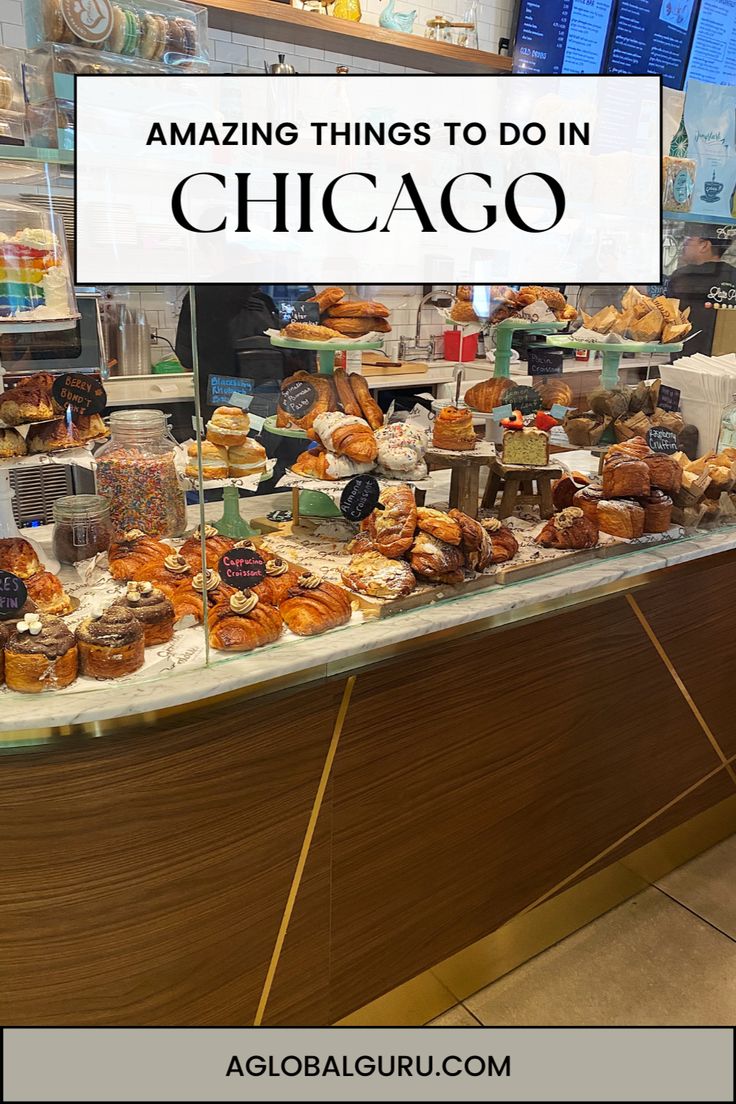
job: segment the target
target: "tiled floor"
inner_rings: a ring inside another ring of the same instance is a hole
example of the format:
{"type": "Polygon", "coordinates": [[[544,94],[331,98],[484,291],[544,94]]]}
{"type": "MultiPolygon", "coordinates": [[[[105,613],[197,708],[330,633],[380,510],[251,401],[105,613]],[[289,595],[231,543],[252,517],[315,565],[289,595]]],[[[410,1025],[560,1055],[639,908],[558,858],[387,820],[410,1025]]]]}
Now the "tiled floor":
{"type": "Polygon", "coordinates": [[[657,1025],[733,1025],[736,1021],[736,835],[667,876],[661,881],[459,1004],[432,1022],[430,1026],[657,1025]]]}

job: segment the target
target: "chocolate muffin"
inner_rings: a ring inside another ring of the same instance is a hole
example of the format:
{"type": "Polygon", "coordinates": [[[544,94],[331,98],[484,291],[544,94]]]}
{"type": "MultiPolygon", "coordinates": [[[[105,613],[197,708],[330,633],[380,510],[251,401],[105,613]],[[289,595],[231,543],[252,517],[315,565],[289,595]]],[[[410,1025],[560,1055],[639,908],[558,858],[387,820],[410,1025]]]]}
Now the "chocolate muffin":
{"type": "Polygon", "coordinates": [[[117,600],[115,604],[131,611],[143,627],[145,647],[164,643],[172,639],[174,628],[174,606],[167,596],[150,582],[129,582],[125,596],[117,600]]]}
{"type": "Polygon", "coordinates": [[[14,624],[13,631],[4,644],[5,680],[10,689],[26,693],[35,693],[63,688],[75,680],[78,672],[78,651],[73,634],[59,617],[30,612],[14,624]]]}
{"type": "Polygon", "coordinates": [[[144,663],[144,629],[136,616],[130,609],[114,604],[97,617],[88,619],[81,623],[76,632],[82,674],[98,679],[109,679],[118,678],[138,670],[144,663]]]}

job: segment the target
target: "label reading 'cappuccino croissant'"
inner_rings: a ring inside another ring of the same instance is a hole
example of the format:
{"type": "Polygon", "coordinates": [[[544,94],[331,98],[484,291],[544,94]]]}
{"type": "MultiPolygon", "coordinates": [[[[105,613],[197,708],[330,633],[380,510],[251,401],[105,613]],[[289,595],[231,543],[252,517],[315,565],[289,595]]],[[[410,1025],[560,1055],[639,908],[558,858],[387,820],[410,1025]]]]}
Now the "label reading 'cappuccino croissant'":
{"type": "Polygon", "coordinates": [[[646,442],[655,453],[672,454],[678,450],[677,437],[673,431],[662,427],[651,427],[646,434],[646,442]]]}
{"type": "Polygon", "coordinates": [[[65,409],[71,408],[72,413],[83,415],[100,414],[105,408],[107,401],[106,392],[99,376],[95,374],[73,373],[65,373],[54,380],[52,387],[53,396],[57,403],[65,409]]]}
{"type": "Polygon", "coordinates": [[[341,495],[339,507],[342,514],[349,521],[357,522],[365,519],[373,512],[377,505],[380,493],[380,486],[377,480],[372,475],[358,475],[349,480],[341,495]]]}
{"type": "Polygon", "coordinates": [[[240,590],[247,590],[261,582],[266,577],[266,564],[261,555],[254,549],[241,548],[225,552],[219,560],[218,571],[223,583],[240,590]]]}
{"type": "Polygon", "coordinates": [[[17,576],[9,572],[0,570],[0,620],[16,619],[26,602],[27,598],[27,591],[24,581],[17,576]]]}
{"type": "Polygon", "coordinates": [[[311,411],[317,400],[317,391],[313,384],[305,380],[294,380],[281,389],[280,404],[285,412],[292,417],[297,418],[303,417],[311,411]]]}

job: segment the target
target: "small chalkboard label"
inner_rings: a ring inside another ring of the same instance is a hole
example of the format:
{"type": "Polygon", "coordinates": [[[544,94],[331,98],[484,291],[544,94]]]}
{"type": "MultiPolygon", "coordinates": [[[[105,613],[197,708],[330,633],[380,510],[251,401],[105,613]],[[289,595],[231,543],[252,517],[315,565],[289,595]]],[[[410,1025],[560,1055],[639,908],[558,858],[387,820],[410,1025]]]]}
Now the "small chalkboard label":
{"type": "Polygon", "coordinates": [[[493,408],[491,412],[491,417],[494,422],[499,423],[502,419],[507,418],[514,412],[511,404],[505,404],[500,406],[493,408]]]}
{"type": "Polygon", "coordinates": [[[677,412],[680,406],[681,390],[667,385],[660,385],[657,401],[657,405],[662,409],[669,412],[677,412]]]}
{"type": "Polygon", "coordinates": [[[253,394],[253,380],[214,374],[208,377],[207,396],[208,403],[216,407],[224,405],[232,405],[247,410],[252,400],[253,394]]]}
{"type": "Polygon", "coordinates": [[[678,450],[677,439],[676,434],[671,430],[661,427],[652,427],[647,431],[646,436],[647,443],[652,450],[657,453],[672,454],[678,450]]]}
{"type": "Polygon", "coordinates": [[[378,481],[372,475],[358,475],[349,480],[343,491],[340,500],[340,512],[350,521],[357,522],[365,519],[373,512],[377,505],[380,493],[380,487],[378,481]]]}
{"type": "Polygon", "coordinates": [[[299,379],[291,382],[281,389],[280,405],[287,414],[295,418],[301,418],[310,412],[317,400],[317,391],[313,384],[306,380],[299,379]]]}
{"type": "Polygon", "coordinates": [[[278,301],[277,305],[281,327],[293,322],[319,324],[320,320],[319,304],[315,302],[300,302],[278,301]]]}
{"type": "Polygon", "coordinates": [[[550,348],[542,346],[529,346],[527,350],[527,356],[528,374],[532,376],[548,376],[561,375],[563,371],[563,353],[561,349],[550,348]]]}
{"type": "Polygon", "coordinates": [[[0,621],[12,619],[17,619],[27,600],[27,591],[24,581],[17,576],[4,570],[0,570],[0,621]]]}
{"type": "Polygon", "coordinates": [[[53,396],[57,403],[65,409],[69,407],[73,414],[88,415],[102,413],[107,403],[107,395],[99,376],[95,374],[71,373],[66,373],[55,378],[52,387],[53,396]]]}
{"type": "Polygon", "coordinates": [[[235,548],[223,554],[219,561],[218,570],[223,583],[240,590],[247,590],[258,584],[266,577],[266,567],[265,562],[261,555],[254,549],[242,548],[235,548]]]}

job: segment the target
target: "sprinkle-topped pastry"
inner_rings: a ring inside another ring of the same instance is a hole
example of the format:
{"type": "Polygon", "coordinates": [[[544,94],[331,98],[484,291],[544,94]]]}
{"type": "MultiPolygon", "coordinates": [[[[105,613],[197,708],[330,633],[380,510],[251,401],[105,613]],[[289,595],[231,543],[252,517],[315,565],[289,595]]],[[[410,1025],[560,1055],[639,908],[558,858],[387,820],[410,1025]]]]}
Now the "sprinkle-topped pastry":
{"type": "Polygon", "coordinates": [[[8,688],[22,692],[33,693],[64,688],[76,679],[78,668],[78,652],[73,635],[63,621],[56,617],[31,612],[26,613],[15,625],[15,630],[5,643],[5,677],[8,688]]]}

